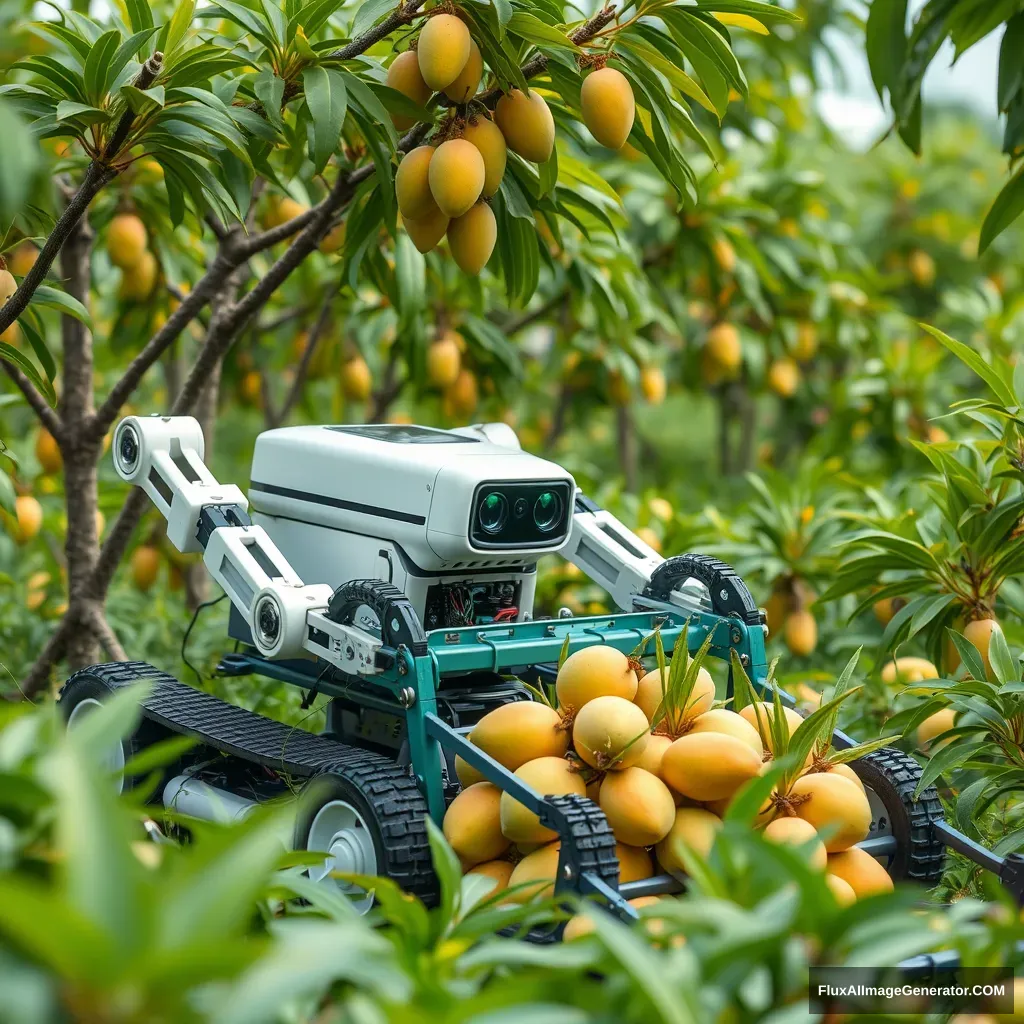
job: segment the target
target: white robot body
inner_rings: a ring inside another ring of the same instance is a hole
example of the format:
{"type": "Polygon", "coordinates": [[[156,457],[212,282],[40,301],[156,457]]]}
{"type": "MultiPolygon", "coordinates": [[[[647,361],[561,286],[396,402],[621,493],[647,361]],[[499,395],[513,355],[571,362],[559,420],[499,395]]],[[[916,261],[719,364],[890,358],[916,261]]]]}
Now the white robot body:
{"type": "MultiPolygon", "coordinates": [[[[273,517],[361,537],[355,548],[340,537],[325,546],[323,532],[308,544],[300,530],[287,540],[267,528],[296,567],[305,547],[330,558],[332,575],[325,583],[372,577],[363,570],[348,571],[350,557],[361,563],[377,554],[366,549],[366,538],[384,537],[399,545],[412,564],[425,571],[522,565],[545,553],[556,552],[568,542],[568,517],[562,529],[507,549],[474,544],[470,531],[475,495],[485,489],[488,481],[503,485],[515,481],[558,484],[571,497],[575,487],[572,477],[559,466],[523,452],[463,433],[399,425],[309,426],[270,430],[257,437],[250,486],[250,505],[259,518],[273,517]]],[[[304,580],[312,578],[300,568],[304,580]]]]}
{"type": "Polygon", "coordinates": [[[505,424],[480,424],[451,431],[408,425],[309,426],[278,429],[261,434],[256,441],[248,500],[235,486],[218,484],[203,462],[203,436],[192,417],[128,417],[118,425],[113,446],[115,466],[122,479],[142,487],[168,520],[168,538],[181,551],[203,551],[205,565],[233,603],[232,633],[272,660],[316,656],[344,672],[366,675],[376,671],[381,625],[361,609],[352,621],[332,611],[332,596],[341,585],[360,580],[382,580],[399,588],[427,631],[532,617],[538,557],[561,552],[609,592],[619,609],[629,610],[663,559],[612,515],[580,495],[570,474],[555,464],[522,451],[513,431],[505,424]]]}

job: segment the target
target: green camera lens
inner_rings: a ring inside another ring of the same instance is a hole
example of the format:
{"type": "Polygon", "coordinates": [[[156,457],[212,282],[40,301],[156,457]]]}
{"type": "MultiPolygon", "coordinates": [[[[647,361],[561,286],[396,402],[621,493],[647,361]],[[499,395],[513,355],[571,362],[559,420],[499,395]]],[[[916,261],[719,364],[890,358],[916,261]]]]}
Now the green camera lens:
{"type": "Polygon", "coordinates": [[[533,513],[534,522],[538,529],[544,532],[549,532],[558,526],[562,517],[562,499],[553,491],[544,491],[537,498],[534,504],[533,513]]]}
{"type": "Polygon", "coordinates": [[[478,509],[478,519],[481,529],[488,534],[496,534],[502,530],[508,518],[508,506],[506,498],[501,492],[489,492],[482,500],[478,509]]]}

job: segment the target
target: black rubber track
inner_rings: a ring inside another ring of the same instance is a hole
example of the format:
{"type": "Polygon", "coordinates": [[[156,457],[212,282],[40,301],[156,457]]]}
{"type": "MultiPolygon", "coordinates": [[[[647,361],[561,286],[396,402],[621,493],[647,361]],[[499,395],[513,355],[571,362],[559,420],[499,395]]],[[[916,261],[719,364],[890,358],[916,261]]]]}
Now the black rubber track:
{"type": "Polygon", "coordinates": [[[121,662],[96,665],[78,671],[65,682],[62,693],[80,685],[81,678],[97,679],[111,692],[146,680],[152,688],[141,704],[146,719],[174,732],[193,736],[209,747],[292,776],[309,777],[329,773],[338,775],[364,796],[370,817],[374,819],[387,850],[383,859],[389,869],[393,862],[396,874],[388,873],[400,886],[430,902],[436,900],[437,890],[425,825],[427,805],[412,774],[384,756],[297,729],[226,702],[182,683],[168,674],[144,662],[121,662]]]}
{"type": "MultiPolygon", "coordinates": [[[[559,879],[556,890],[571,889],[578,891],[580,873],[589,872],[597,876],[613,889],[617,889],[619,882],[619,866],[614,835],[603,811],[592,800],[573,794],[558,796],[546,796],[545,802],[557,808],[567,819],[571,834],[569,849],[570,865],[575,876],[571,880],[559,879]]],[[[560,834],[564,850],[566,836],[560,834]]]]}
{"type": "MultiPolygon", "coordinates": [[[[108,683],[103,674],[84,669],[71,676],[60,689],[57,705],[65,724],[75,707],[83,700],[91,698],[101,702],[111,697],[116,688],[108,683]]],[[[126,762],[149,746],[168,738],[171,734],[167,729],[143,717],[133,733],[122,741],[126,762]]],[[[143,776],[125,776],[123,780],[123,791],[131,790],[143,780],[143,776]]],[[[164,770],[166,774],[174,766],[167,766],[164,770]]]]}
{"type": "Polygon", "coordinates": [[[945,847],[932,824],[943,819],[943,809],[935,787],[929,785],[918,800],[914,800],[914,792],[920,778],[922,769],[918,762],[908,754],[893,748],[883,748],[853,762],[851,766],[863,783],[877,794],[888,812],[897,844],[897,850],[889,866],[890,875],[897,880],[906,879],[932,886],[942,878],[945,860],[945,847]]]}

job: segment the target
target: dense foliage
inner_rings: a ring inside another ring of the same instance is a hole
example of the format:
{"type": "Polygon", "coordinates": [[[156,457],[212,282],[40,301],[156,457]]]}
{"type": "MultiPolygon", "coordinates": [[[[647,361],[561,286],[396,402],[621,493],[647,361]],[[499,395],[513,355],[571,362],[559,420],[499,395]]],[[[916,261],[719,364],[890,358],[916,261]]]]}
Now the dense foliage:
{"type": "MultiPolygon", "coordinates": [[[[120,415],[173,409],[198,415],[216,476],[246,486],[254,435],[282,423],[385,420],[445,425],[505,419],[529,450],[560,460],[584,488],[664,553],[707,551],[735,564],[767,611],[779,682],[813,708],[859,647],[858,691],[842,704],[840,724],[862,741],[895,734],[925,762],[957,827],[1002,853],[1024,850],[1021,534],[1024,529],[1024,279],[1021,262],[1021,4],[932,0],[908,23],[906,0],[765,2],[729,0],[574,7],[545,0],[434,5],[322,0],[38,5],[0,0],[0,275],[0,486],[0,686],[7,696],[50,696],[73,665],[130,654],[271,716],[313,728],[320,719],[292,689],[213,674],[225,644],[226,604],[197,611],[212,595],[201,568],[169,547],[161,518],[117,481],[106,449],[120,415]],[[490,121],[502,92],[531,86],[550,111],[553,144],[540,160],[511,151],[495,192],[469,208],[495,225],[491,244],[423,243],[395,188],[403,154],[490,121]],[[818,74],[840,31],[862,49],[897,130],[865,154],[818,114],[818,74]],[[409,53],[431,14],[461,18],[483,60],[475,103],[403,93],[389,69],[409,53]],[[921,81],[948,37],[959,54],[1005,24],[998,74],[999,125],[921,101],[921,81]],[[623,76],[636,107],[626,144],[607,149],[580,93],[589,76],[611,68],[623,76]]],[[[757,1020],[799,1012],[808,962],[877,962],[954,944],[970,963],[1000,962],[1016,933],[989,876],[955,857],[933,898],[964,900],[935,921],[907,913],[921,893],[903,891],[838,912],[802,862],[736,825],[657,930],[600,922],[596,938],[551,950],[492,936],[501,923],[550,922],[565,912],[548,903],[510,912],[457,878],[442,840],[433,851],[447,897],[430,912],[382,887],[377,931],[281,857],[273,814],[237,830],[201,829],[190,846],[145,844],[139,795],[115,802],[90,762],[89,737],[66,743],[48,704],[7,708],[0,733],[0,928],[18,952],[0,951],[0,980],[17,1020],[49,1020],[56,1002],[78,1020],[404,1020],[415,1005],[443,1020],[504,1021],[504,1007],[531,1002],[534,1020],[757,1020]]],[[[608,597],[561,559],[541,562],[537,612],[605,612],[608,597]]],[[[128,728],[129,702],[110,711],[109,729],[128,728]]]]}

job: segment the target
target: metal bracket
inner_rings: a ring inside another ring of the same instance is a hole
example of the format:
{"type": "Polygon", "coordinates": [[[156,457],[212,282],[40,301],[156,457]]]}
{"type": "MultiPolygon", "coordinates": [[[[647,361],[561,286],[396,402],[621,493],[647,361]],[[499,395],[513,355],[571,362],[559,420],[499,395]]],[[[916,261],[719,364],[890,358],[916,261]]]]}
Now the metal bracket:
{"type": "Polygon", "coordinates": [[[323,612],[309,612],[306,619],[307,633],[303,647],[342,671],[355,675],[369,675],[378,672],[377,654],[383,646],[382,641],[354,626],[333,621],[323,612]]]}

